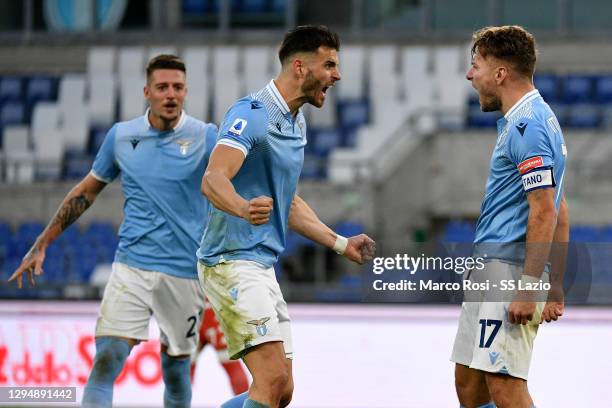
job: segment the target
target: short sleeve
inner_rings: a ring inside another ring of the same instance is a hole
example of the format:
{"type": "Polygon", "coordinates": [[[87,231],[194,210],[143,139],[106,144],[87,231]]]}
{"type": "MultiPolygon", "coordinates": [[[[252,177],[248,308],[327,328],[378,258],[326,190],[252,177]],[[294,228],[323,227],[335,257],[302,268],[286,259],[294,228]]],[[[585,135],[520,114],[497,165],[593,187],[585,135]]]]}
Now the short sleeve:
{"type": "Polygon", "coordinates": [[[267,131],[267,113],[265,107],[262,103],[248,98],[245,98],[240,100],[230,108],[226,114],[220,129],[217,144],[223,144],[241,150],[246,157],[251,149],[257,144],[265,139],[267,131]]]}
{"type": "Polygon", "coordinates": [[[115,151],[116,126],[115,124],[107,133],[93,163],[91,172],[94,177],[100,181],[107,183],[111,183],[116,178],[120,172],[120,170],[116,163],[114,149],[115,151]]]}
{"type": "Polygon", "coordinates": [[[550,139],[544,127],[535,121],[526,119],[510,125],[509,134],[508,155],[510,159],[516,167],[521,176],[524,189],[527,192],[539,188],[554,187],[556,184],[554,178],[553,165],[554,165],[552,149],[550,143],[550,139]]]}

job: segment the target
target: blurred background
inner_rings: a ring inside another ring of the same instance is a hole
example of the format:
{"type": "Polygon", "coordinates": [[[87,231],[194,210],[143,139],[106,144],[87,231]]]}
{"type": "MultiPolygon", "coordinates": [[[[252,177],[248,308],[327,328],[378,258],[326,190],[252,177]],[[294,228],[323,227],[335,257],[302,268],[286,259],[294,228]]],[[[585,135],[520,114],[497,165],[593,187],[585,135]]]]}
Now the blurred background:
{"type": "MultiPolygon", "coordinates": [[[[0,0],[0,300],[0,310],[17,324],[19,316],[44,313],[48,305],[59,305],[52,319],[73,308],[95,317],[95,308],[88,307],[101,297],[117,243],[116,231],[122,220],[123,199],[118,181],[107,187],[95,204],[48,249],[43,275],[36,287],[19,291],[5,283],[70,188],[87,173],[105,134],[114,122],[142,115],[145,108],[142,92],[147,59],[161,53],[175,53],[186,61],[189,92],[185,111],[197,118],[218,124],[233,101],[264,86],[278,71],[277,48],[285,31],[299,24],[326,24],[341,35],[341,82],[328,95],[324,109],[304,108],[309,128],[305,162],[299,192],[328,224],[345,237],[364,231],[377,240],[380,256],[431,254],[449,256],[468,256],[496,135],[497,113],[481,113],[476,95],[466,78],[471,32],[485,25],[521,24],[536,35],[539,51],[535,85],[555,112],[563,129],[569,153],[565,189],[572,220],[570,259],[566,282],[572,303],[592,306],[575,327],[597,328],[612,321],[609,305],[612,299],[612,91],[612,3],[606,0],[22,0],[0,0]]],[[[410,332],[412,319],[431,312],[434,320],[448,323],[441,367],[447,369],[457,306],[432,306],[462,301],[456,294],[406,294],[375,297],[374,301],[405,303],[389,310],[360,304],[368,298],[372,266],[358,267],[292,233],[276,273],[289,303],[309,303],[297,307],[307,323],[316,318],[324,325],[332,319],[364,322],[382,315],[400,316],[398,325],[410,332]],[[429,303],[428,308],[404,304],[429,303]],[[371,316],[367,310],[382,310],[371,316]]],[[[369,403],[363,396],[361,405],[304,403],[300,406],[413,406],[408,403],[369,403]]],[[[451,271],[426,271],[436,281],[460,281],[462,277],[451,271]]],[[[449,376],[444,395],[453,402],[452,380],[449,376]]]]}

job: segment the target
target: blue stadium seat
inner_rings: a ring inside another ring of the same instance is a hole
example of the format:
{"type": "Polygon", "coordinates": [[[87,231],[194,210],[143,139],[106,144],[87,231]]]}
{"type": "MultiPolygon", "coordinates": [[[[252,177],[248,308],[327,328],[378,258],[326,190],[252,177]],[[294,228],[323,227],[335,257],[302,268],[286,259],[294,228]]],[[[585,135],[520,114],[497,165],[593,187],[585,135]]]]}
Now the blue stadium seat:
{"type": "Polygon", "coordinates": [[[598,108],[596,105],[588,104],[579,104],[568,108],[567,114],[565,120],[564,126],[576,128],[595,128],[599,126],[601,121],[600,113],[598,108]]]}
{"type": "Polygon", "coordinates": [[[240,11],[250,13],[260,13],[268,11],[268,0],[241,0],[241,4],[238,6],[240,11]]]}
{"type": "Polygon", "coordinates": [[[64,180],[70,180],[81,179],[87,175],[91,169],[93,157],[85,153],[70,152],[70,151],[65,154],[63,165],[63,176],[62,176],[64,180]]]}
{"type": "Polygon", "coordinates": [[[595,79],[595,102],[602,104],[612,104],[612,76],[603,76],[595,79]]]}
{"type": "Polygon", "coordinates": [[[599,242],[603,239],[602,238],[601,230],[596,227],[588,226],[575,225],[570,227],[570,242],[586,242],[588,243],[599,242]]]}
{"type": "Polygon", "coordinates": [[[304,163],[301,174],[300,178],[307,180],[320,180],[325,178],[326,170],[326,161],[322,158],[318,156],[311,154],[305,154],[304,159],[304,163]]]}
{"type": "Polygon", "coordinates": [[[475,224],[470,222],[460,221],[449,221],[445,229],[442,240],[443,242],[454,243],[470,243],[474,241],[475,233],[475,224]]]}
{"type": "Polygon", "coordinates": [[[563,101],[568,104],[585,103],[591,102],[593,94],[593,77],[585,76],[569,76],[565,78],[564,85],[563,101]]]}
{"type": "Polygon", "coordinates": [[[99,222],[92,222],[86,230],[85,229],[84,235],[97,242],[113,240],[116,236],[115,230],[111,222],[97,221],[99,222]]]}
{"type": "Polygon", "coordinates": [[[328,128],[324,129],[309,129],[309,138],[308,143],[310,145],[309,151],[324,158],[328,156],[329,152],[342,145],[342,134],[340,130],[336,128],[328,128]]]}
{"type": "Polygon", "coordinates": [[[369,101],[367,100],[344,100],[337,103],[338,121],[339,125],[343,127],[357,127],[369,123],[370,110],[369,101]]]}
{"type": "Polygon", "coordinates": [[[482,112],[479,105],[474,105],[469,107],[468,112],[468,120],[467,122],[469,127],[482,128],[495,128],[497,121],[501,116],[499,112],[482,112]]]}
{"type": "Polygon", "coordinates": [[[19,77],[5,77],[0,79],[0,102],[5,101],[21,101],[23,98],[22,83],[22,79],[19,77]]]}
{"type": "Polygon", "coordinates": [[[51,101],[57,99],[57,88],[58,84],[56,78],[45,76],[38,76],[30,79],[27,86],[26,95],[26,101],[29,103],[40,101],[51,101]]]}
{"type": "Polygon", "coordinates": [[[90,128],[89,142],[87,151],[92,155],[96,155],[99,149],[102,144],[107,133],[111,126],[94,126],[90,128]]]}
{"type": "Polygon", "coordinates": [[[271,10],[274,12],[285,12],[287,8],[287,1],[285,0],[271,0],[271,10]]]}
{"type": "Polygon", "coordinates": [[[7,101],[2,104],[0,110],[0,126],[12,125],[21,124],[26,121],[26,110],[25,106],[22,102],[16,101],[7,101]]]}
{"type": "Polygon", "coordinates": [[[364,232],[364,227],[361,223],[353,221],[342,221],[335,224],[334,229],[337,233],[343,236],[348,237],[358,235],[364,232]]]}
{"type": "Polygon", "coordinates": [[[204,13],[218,10],[218,6],[219,0],[182,0],[182,9],[184,13],[189,14],[200,14],[204,13]]]}
{"type": "Polygon", "coordinates": [[[547,75],[535,75],[534,82],[535,86],[539,91],[541,95],[547,103],[553,103],[558,101],[560,92],[559,91],[560,87],[558,78],[554,75],[547,75]]]}

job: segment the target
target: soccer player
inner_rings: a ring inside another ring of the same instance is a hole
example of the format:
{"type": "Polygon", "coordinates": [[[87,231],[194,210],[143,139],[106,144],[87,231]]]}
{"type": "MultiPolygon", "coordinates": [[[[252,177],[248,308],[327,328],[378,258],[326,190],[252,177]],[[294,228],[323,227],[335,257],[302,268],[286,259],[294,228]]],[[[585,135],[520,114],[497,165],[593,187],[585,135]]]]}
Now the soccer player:
{"type": "Polygon", "coordinates": [[[490,164],[490,172],[477,226],[474,249],[477,256],[487,257],[484,270],[473,269],[467,277],[470,281],[483,282],[489,278],[493,283],[503,280],[513,281],[518,290],[510,291],[512,298],[504,299],[491,296],[494,291],[479,294],[477,299],[467,299],[463,304],[451,360],[456,363],[456,388],[461,407],[533,408],[534,404],[527,388],[527,379],[534,340],[541,320],[554,321],[563,314],[562,279],[558,260],[553,253],[550,280],[548,260],[552,243],[563,245],[569,240],[569,217],[563,191],[566,149],[558,120],[533,85],[536,56],[535,40],[529,32],[518,26],[486,27],[473,34],[472,63],[466,76],[479,94],[481,109],[486,112],[501,111],[504,116],[497,122],[498,136],[490,164]],[[553,288],[546,297],[538,299],[535,292],[526,289],[541,281],[550,283],[553,288]]]}
{"type": "Polygon", "coordinates": [[[227,374],[230,381],[231,388],[235,395],[243,393],[248,390],[249,384],[246,374],[240,361],[230,360],[228,354],[227,345],[224,334],[209,302],[205,298],[205,307],[201,319],[201,325],[199,331],[199,342],[196,353],[192,356],[191,367],[191,380],[194,384],[195,373],[197,360],[200,354],[207,345],[211,345],[216,351],[219,362],[227,374]]]}
{"type": "Polygon", "coordinates": [[[300,26],[286,33],[279,51],[279,58],[282,66],[280,74],[262,89],[237,101],[228,111],[220,128],[218,139],[202,182],[202,191],[213,205],[209,212],[209,221],[198,252],[200,281],[226,335],[230,359],[242,358],[252,375],[253,381],[248,394],[236,397],[224,404],[225,408],[242,407],[253,408],[286,406],[291,399],[293,387],[292,372],[292,348],[289,313],[272,268],[284,250],[287,227],[359,263],[371,260],[375,242],[363,234],[348,239],[338,235],[323,223],[296,191],[303,160],[306,141],[306,124],[300,108],[305,102],[322,108],[329,89],[340,79],[338,54],[339,38],[325,26],[300,26]]]}
{"type": "Polygon", "coordinates": [[[100,192],[120,174],[125,198],[124,219],[119,232],[119,242],[112,273],[104,293],[95,329],[96,351],[93,366],[84,391],[82,407],[111,407],[114,381],[120,372],[133,346],[148,339],[148,327],[151,315],[155,315],[160,330],[162,374],[165,385],[164,402],[165,407],[190,407],[191,387],[189,378],[190,356],[196,348],[198,322],[204,306],[202,292],[198,282],[195,254],[209,203],[199,193],[200,183],[216,138],[217,126],[204,123],[185,114],[182,108],[187,93],[185,64],[174,55],[159,55],[148,63],[144,91],[149,107],[144,116],[114,125],[107,134],[93,164],[91,172],[68,193],[54,216],[10,279],[22,286],[23,274],[27,273],[33,285],[35,275],[41,275],[46,247],[91,206],[100,192]]]}

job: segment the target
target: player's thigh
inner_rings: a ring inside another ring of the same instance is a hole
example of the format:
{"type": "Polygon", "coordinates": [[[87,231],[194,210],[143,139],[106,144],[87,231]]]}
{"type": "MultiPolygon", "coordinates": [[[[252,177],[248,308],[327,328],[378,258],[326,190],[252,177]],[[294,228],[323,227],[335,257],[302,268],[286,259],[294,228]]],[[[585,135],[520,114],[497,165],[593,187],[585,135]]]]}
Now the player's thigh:
{"type": "MultiPolygon", "coordinates": [[[[495,300],[491,298],[480,305],[477,326],[478,335],[474,347],[473,357],[470,367],[492,373],[508,375],[526,380],[530,365],[534,342],[539,326],[539,322],[544,303],[539,301],[533,319],[526,325],[514,324],[509,322],[508,315],[508,309],[511,302],[506,299],[495,300]]],[[[520,276],[521,270],[520,266],[498,262],[492,276],[498,281],[502,279],[510,279],[514,280],[516,275],[520,276]]]]}
{"type": "Polygon", "coordinates": [[[489,402],[491,399],[487,386],[484,372],[474,369],[462,364],[455,364],[455,386],[458,398],[462,406],[470,407],[473,406],[480,406],[489,402]]]}
{"type": "Polygon", "coordinates": [[[278,342],[290,344],[290,340],[285,337],[290,334],[288,318],[286,311],[279,312],[279,294],[272,290],[271,280],[275,281],[274,270],[251,261],[232,261],[210,267],[199,265],[199,276],[206,295],[213,308],[225,336],[230,358],[235,359],[242,357],[250,348],[269,342],[278,342]]]}
{"type": "Polygon", "coordinates": [[[113,270],[104,292],[97,320],[95,333],[96,337],[109,336],[120,337],[139,340],[148,340],[148,327],[151,315],[152,294],[154,283],[154,276],[149,272],[120,263],[114,262],[113,270]]]}
{"type": "Polygon", "coordinates": [[[171,356],[190,355],[194,353],[197,347],[199,334],[198,332],[202,310],[204,306],[202,293],[197,280],[181,278],[159,273],[158,278],[159,280],[153,295],[153,311],[160,330],[160,342],[167,347],[167,354],[171,356]]]}

